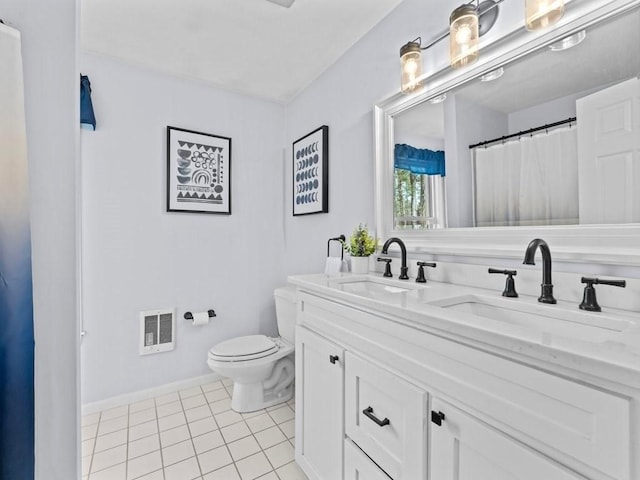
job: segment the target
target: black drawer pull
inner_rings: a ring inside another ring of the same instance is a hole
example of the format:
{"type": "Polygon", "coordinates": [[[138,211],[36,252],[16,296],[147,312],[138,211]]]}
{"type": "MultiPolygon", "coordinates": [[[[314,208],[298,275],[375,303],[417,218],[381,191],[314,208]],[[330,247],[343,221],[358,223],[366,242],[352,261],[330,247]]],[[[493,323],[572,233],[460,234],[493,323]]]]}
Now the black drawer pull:
{"type": "Polygon", "coordinates": [[[384,418],[383,420],[378,419],[373,413],[373,408],[369,406],[368,408],[364,409],[362,413],[377,424],[378,426],[383,427],[390,424],[390,422],[388,418],[384,418]]]}
{"type": "Polygon", "coordinates": [[[340,358],[336,355],[330,355],[329,358],[330,363],[335,364],[339,359],[340,358]]]}
{"type": "Polygon", "coordinates": [[[431,421],[437,425],[440,426],[442,425],[442,422],[445,418],[445,414],[439,411],[437,412],[432,410],[431,415],[431,421]]]}

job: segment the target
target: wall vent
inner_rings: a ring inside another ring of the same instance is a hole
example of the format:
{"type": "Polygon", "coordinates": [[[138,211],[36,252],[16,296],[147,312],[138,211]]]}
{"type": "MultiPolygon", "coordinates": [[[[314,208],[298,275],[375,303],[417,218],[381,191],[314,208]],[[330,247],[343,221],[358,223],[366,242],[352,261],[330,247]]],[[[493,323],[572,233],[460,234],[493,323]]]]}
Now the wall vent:
{"type": "Polygon", "coordinates": [[[175,311],[168,309],[163,310],[150,310],[140,312],[140,354],[143,355],[168,351],[173,350],[175,345],[175,325],[174,321],[175,315],[175,311]]]}

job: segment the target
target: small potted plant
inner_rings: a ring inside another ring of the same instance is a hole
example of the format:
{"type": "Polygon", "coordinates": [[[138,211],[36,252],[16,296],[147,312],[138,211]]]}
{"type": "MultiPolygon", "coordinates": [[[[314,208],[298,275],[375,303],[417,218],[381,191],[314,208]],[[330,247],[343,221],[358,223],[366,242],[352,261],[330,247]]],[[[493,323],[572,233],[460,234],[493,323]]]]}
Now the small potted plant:
{"type": "Polygon", "coordinates": [[[351,269],[352,273],[360,274],[367,273],[369,268],[369,256],[376,252],[377,244],[377,239],[370,234],[366,224],[359,224],[353,231],[348,243],[344,241],[344,247],[351,257],[351,269]]]}

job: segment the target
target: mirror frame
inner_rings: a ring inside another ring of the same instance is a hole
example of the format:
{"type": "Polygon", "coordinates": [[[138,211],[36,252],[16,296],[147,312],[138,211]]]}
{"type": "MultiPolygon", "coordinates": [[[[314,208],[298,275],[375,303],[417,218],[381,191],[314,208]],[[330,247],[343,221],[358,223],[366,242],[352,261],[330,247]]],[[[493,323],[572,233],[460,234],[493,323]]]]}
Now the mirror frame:
{"type": "Polygon", "coordinates": [[[394,116],[418,104],[455,88],[486,73],[520,58],[535,50],[613,16],[627,12],[639,6],[640,0],[619,0],[606,3],[585,0],[569,2],[563,19],[557,27],[541,33],[526,31],[524,25],[491,45],[482,47],[482,56],[473,67],[458,71],[446,67],[426,77],[423,91],[410,96],[398,93],[374,106],[375,166],[375,181],[374,188],[376,233],[382,240],[396,235],[402,238],[411,253],[472,257],[521,258],[529,241],[537,237],[543,238],[549,243],[554,259],[562,262],[635,266],[640,266],[640,224],[610,224],[521,227],[471,227],[414,231],[393,229],[393,164],[388,160],[393,158],[394,136],[394,116]]]}

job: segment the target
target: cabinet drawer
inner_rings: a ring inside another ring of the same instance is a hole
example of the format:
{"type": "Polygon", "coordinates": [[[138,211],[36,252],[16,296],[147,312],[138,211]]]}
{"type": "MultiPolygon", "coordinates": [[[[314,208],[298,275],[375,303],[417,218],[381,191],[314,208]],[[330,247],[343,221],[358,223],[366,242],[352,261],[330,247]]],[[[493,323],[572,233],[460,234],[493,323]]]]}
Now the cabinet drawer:
{"type": "Polygon", "coordinates": [[[345,469],[344,480],[389,480],[389,476],[384,473],[381,469],[350,440],[346,438],[344,449],[345,469]]]}
{"type": "Polygon", "coordinates": [[[425,478],[426,450],[425,418],[426,404],[426,394],[417,387],[401,379],[394,374],[350,352],[345,352],[345,433],[377,464],[394,480],[417,480],[425,478]]]}
{"type": "Polygon", "coordinates": [[[432,399],[432,410],[440,415],[438,422],[431,424],[431,447],[430,478],[436,480],[464,480],[487,479],[533,480],[586,480],[586,478],[564,467],[513,439],[501,433],[457,408],[439,399],[432,399]]]}

